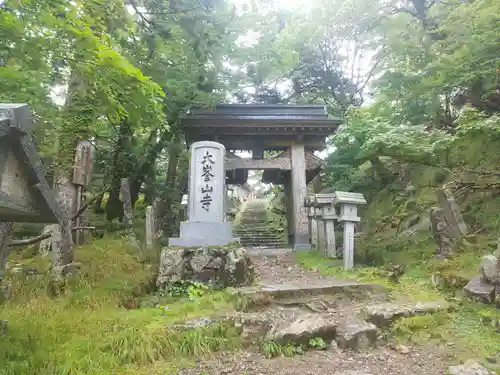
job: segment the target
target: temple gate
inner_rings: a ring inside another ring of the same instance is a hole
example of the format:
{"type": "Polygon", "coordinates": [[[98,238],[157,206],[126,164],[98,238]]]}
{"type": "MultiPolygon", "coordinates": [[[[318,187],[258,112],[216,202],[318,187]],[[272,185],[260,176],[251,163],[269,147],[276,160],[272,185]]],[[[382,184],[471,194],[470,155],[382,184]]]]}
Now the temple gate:
{"type": "Polygon", "coordinates": [[[320,171],[324,164],[323,160],[314,155],[314,151],[324,150],[326,137],[334,133],[341,123],[340,119],[328,116],[325,105],[309,105],[227,104],[216,106],[215,110],[203,109],[192,109],[182,124],[188,146],[194,142],[203,141],[213,141],[223,144],[227,150],[226,163],[226,179],[228,184],[245,184],[250,170],[264,170],[262,182],[283,185],[287,203],[287,215],[288,229],[294,250],[307,250],[311,249],[308,217],[309,209],[305,204],[308,196],[307,185],[320,171]],[[252,158],[241,158],[236,155],[236,151],[251,151],[252,158]],[[264,157],[264,151],[274,151],[275,157],[264,157]]]}

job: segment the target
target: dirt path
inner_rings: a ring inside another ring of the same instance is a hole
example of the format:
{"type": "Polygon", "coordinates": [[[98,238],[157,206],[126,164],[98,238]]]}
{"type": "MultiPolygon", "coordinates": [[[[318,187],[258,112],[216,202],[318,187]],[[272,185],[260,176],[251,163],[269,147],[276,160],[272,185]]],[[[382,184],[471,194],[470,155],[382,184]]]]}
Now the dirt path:
{"type": "Polygon", "coordinates": [[[297,264],[294,253],[290,250],[282,249],[276,249],[262,250],[257,249],[248,251],[252,256],[256,268],[259,275],[259,283],[264,284],[281,284],[285,283],[298,282],[306,284],[314,284],[322,281],[333,280],[333,278],[310,270],[306,270],[297,264]]]}
{"type": "Polygon", "coordinates": [[[227,353],[212,360],[200,363],[195,368],[182,370],[178,374],[187,375],[217,375],[221,374],[236,375],[438,375],[446,373],[445,354],[435,350],[426,350],[411,348],[409,354],[401,354],[395,350],[387,348],[379,348],[373,351],[364,353],[328,351],[309,351],[302,355],[293,357],[279,357],[271,359],[264,358],[260,353],[250,352],[241,352],[236,355],[227,353]]]}
{"type": "MultiPolygon", "coordinates": [[[[389,347],[380,347],[368,351],[360,352],[333,350],[320,351],[314,350],[292,357],[279,357],[271,359],[266,358],[256,350],[244,351],[236,353],[221,353],[211,359],[198,363],[195,368],[181,370],[178,374],[187,375],[319,375],[433,375],[445,374],[447,353],[445,348],[404,348],[409,350],[402,355],[401,349],[396,350],[389,347]]],[[[309,285],[333,279],[312,271],[303,269],[296,264],[293,253],[286,253],[282,250],[274,250],[266,251],[252,248],[251,253],[258,271],[260,284],[275,284],[298,283],[309,285]]]]}

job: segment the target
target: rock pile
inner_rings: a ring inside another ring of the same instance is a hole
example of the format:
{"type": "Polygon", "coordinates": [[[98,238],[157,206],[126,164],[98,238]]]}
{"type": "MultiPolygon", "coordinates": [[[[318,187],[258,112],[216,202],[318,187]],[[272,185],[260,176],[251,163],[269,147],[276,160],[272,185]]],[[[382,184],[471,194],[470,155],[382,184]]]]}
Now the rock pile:
{"type": "Polygon", "coordinates": [[[495,303],[500,307],[500,245],[496,255],[488,255],[484,256],[479,267],[479,274],[475,277],[465,286],[464,290],[471,299],[481,302],[490,304],[495,303]]]}
{"type": "Polygon", "coordinates": [[[244,248],[234,248],[228,247],[209,248],[205,247],[199,248],[183,248],[167,247],[162,250],[161,255],[159,272],[157,280],[157,287],[161,290],[163,290],[173,283],[186,280],[204,283],[217,288],[248,286],[252,284],[255,274],[253,263],[251,259],[244,248]]]}

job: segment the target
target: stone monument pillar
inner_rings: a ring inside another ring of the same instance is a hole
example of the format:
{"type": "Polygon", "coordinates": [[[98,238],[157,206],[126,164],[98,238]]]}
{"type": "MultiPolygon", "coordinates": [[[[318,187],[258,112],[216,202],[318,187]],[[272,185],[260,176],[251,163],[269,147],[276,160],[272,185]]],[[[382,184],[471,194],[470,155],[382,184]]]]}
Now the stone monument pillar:
{"type": "Polygon", "coordinates": [[[367,203],[362,194],[358,193],[340,192],[335,192],[335,204],[339,204],[341,208],[340,211],[339,222],[343,222],[344,226],[343,252],[344,268],[347,269],[352,269],[354,266],[354,236],[355,224],[361,220],[358,216],[358,205],[364,205],[367,203]]]}
{"type": "Polygon", "coordinates": [[[308,220],[308,210],[305,204],[307,196],[306,171],[305,151],[303,143],[295,143],[291,145],[291,190],[293,201],[293,224],[294,242],[293,247],[294,251],[310,250],[311,246],[309,241],[308,220]]]}
{"type": "Polygon", "coordinates": [[[225,170],[224,166],[225,156],[225,149],[223,145],[215,142],[204,141],[191,144],[190,150],[191,156],[189,176],[188,207],[188,220],[180,223],[180,238],[169,238],[169,246],[195,247],[200,246],[222,246],[239,240],[232,237],[232,225],[226,221],[225,202],[225,170]]]}
{"type": "Polygon", "coordinates": [[[316,194],[315,197],[316,208],[320,216],[318,219],[318,250],[326,257],[332,258],[336,256],[334,220],[336,219],[336,214],[334,206],[334,202],[335,194],[316,194]]]}

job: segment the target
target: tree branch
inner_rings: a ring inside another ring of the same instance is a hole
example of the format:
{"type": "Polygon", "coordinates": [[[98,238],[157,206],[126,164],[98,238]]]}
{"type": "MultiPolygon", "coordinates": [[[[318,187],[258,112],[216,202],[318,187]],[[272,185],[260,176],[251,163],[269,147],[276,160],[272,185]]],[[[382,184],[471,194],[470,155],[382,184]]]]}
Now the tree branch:
{"type": "MultiPolygon", "coordinates": [[[[8,247],[14,247],[31,245],[46,239],[50,238],[53,234],[49,232],[38,236],[33,238],[26,239],[20,240],[11,240],[8,245],[8,247]]],[[[80,227],[75,227],[71,228],[71,231],[84,230],[95,230],[96,228],[97,227],[89,226],[82,226],[80,227]]]]}
{"type": "Polygon", "coordinates": [[[106,186],[104,190],[98,194],[94,196],[80,208],[78,212],[77,212],[71,217],[71,221],[75,220],[78,217],[94,202],[101,197],[108,191],[109,187],[110,186],[106,186]]]}

